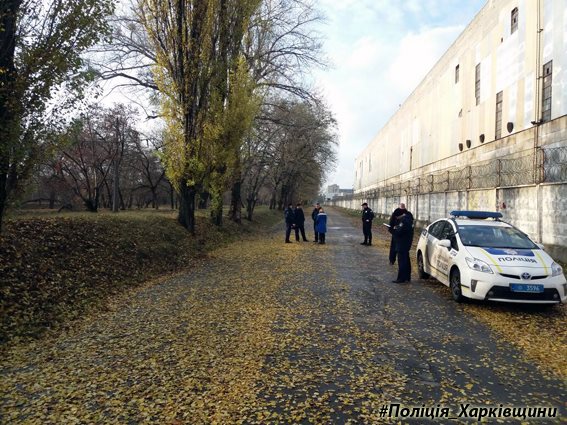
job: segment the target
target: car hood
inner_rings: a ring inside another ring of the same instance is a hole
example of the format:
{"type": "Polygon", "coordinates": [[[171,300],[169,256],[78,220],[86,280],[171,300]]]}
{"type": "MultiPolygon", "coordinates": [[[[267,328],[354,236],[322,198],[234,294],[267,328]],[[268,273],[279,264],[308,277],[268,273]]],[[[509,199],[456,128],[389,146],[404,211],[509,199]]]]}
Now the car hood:
{"type": "Polygon", "coordinates": [[[545,274],[551,273],[551,266],[553,262],[552,258],[541,249],[516,249],[500,248],[466,247],[467,251],[474,257],[484,261],[499,270],[504,269],[517,268],[544,269],[545,274]]]}

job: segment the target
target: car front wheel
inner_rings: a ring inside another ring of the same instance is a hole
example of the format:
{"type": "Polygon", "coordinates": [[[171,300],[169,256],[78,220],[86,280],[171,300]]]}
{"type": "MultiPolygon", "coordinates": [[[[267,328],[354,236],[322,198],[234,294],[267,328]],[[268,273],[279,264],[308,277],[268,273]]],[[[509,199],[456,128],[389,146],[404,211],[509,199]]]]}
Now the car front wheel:
{"type": "Polygon", "coordinates": [[[424,260],[421,251],[417,254],[418,275],[419,279],[425,279],[429,278],[429,274],[425,272],[424,265],[424,260]]]}
{"type": "Polygon", "coordinates": [[[450,287],[452,295],[453,300],[460,303],[464,301],[464,298],[462,294],[461,287],[461,281],[459,269],[455,268],[451,271],[450,280],[450,287]]]}

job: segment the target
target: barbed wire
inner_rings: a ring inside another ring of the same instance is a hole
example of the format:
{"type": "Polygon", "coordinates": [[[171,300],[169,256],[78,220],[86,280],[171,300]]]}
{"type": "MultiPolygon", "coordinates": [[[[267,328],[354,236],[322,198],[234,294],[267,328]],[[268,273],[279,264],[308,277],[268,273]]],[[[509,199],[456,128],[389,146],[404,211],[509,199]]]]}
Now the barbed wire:
{"type": "Polygon", "coordinates": [[[563,182],[567,181],[567,146],[565,147],[543,149],[543,175],[542,182],[563,182]]]}
{"type": "Polygon", "coordinates": [[[543,183],[567,183],[567,146],[550,148],[544,147],[501,158],[489,160],[473,165],[460,168],[445,169],[434,173],[395,183],[386,183],[374,189],[341,198],[346,200],[350,199],[387,198],[409,195],[478,189],[487,189],[501,187],[513,187],[543,183]]]}

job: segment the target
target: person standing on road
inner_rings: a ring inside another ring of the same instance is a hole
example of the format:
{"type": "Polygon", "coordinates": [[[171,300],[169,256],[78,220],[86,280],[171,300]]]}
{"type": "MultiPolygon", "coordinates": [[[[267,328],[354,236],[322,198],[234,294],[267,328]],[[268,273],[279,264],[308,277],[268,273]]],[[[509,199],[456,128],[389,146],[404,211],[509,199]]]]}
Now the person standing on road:
{"type": "Polygon", "coordinates": [[[320,208],[321,208],[319,203],[316,203],[311,215],[312,216],[314,233],[314,242],[316,243],[319,241],[318,236],[318,234],[316,228],[316,218],[318,214],[320,208]]]}
{"type": "Polygon", "coordinates": [[[299,241],[299,233],[301,232],[302,239],[305,243],[308,241],[306,237],[304,228],[305,218],[304,212],[302,208],[302,204],[298,203],[294,211],[295,217],[295,233],[296,241],[299,241]]]}
{"type": "Polygon", "coordinates": [[[413,240],[413,223],[414,219],[412,213],[406,210],[404,214],[399,217],[398,223],[394,228],[394,234],[396,249],[398,260],[398,274],[397,279],[392,282],[396,283],[403,283],[410,282],[411,278],[411,273],[410,250],[413,240]]]}
{"type": "Polygon", "coordinates": [[[290,238],[291,230],[295,225],[295,214],[291,204],[290,202],[284,212],[285,222],[286,226],[285,243],[290,243],[292,242],[288,239],[290,238]]]}
{"type": "Polygon", "coordinates": [[[361,245],[368,245],[368,246],[372,245],[372,221],[374,218],[374,212],[369,208],[367,203],[365,201],[362,205],[362,223],[364,238],[364,242],[361,243],[361,245]]]}
{"type": "Polygon", "coordinates": [[[394,228],[398,223],[399,218],[407,211],[404,203],[400,203],[398,208],[395,209],[390,217],[388,231],[392,234],[390,246],[389,257],[389,263],[392,265],[396,262],[396,250],[394,232],[394,228]]]}
{"type": "Polygon", "coordinates": [[[319,244],[325,244],[326,235],[327,229],[327,216],[322,207],[320,207],[316,218],[316,231],[318,235],[319,239],[319,244]]]}

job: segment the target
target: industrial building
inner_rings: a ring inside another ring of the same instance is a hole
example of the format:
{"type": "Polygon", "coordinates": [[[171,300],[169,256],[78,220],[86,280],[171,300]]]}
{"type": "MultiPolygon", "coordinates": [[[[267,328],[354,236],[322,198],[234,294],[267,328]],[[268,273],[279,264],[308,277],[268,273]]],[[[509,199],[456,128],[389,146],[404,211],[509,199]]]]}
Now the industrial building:
{"type": "Polygon", "coordinates": [[[418,220],[426,223],[447,215],[453,209],[474,209],[497,210],[503,213],[506,220],[518,226],[561,258],[567,260],[565,249],[567,245],[567,2],[563,0],[489,0],[399,109],[358,157],[355,163],[355,195],[334,202],[342,207],[359,208],[361,199],[367,201],[376,212],[388,215],[398,202],[406,202],[418,220]]]}

